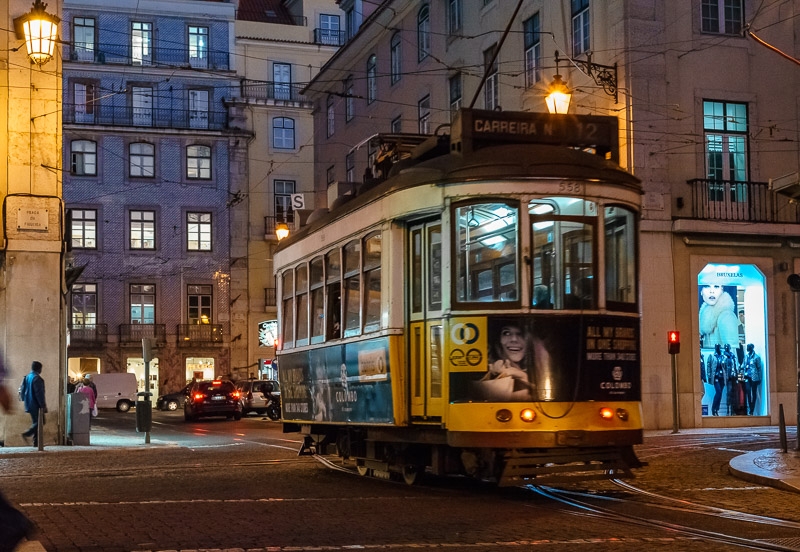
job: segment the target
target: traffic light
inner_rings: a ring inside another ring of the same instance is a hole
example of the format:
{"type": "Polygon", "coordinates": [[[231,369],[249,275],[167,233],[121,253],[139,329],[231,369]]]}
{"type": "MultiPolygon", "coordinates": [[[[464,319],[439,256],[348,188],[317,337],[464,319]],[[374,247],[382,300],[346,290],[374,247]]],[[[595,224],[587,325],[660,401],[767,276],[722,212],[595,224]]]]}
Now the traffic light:
{"type": "Polygon", "coordinates": [[[669,331],[668,334],[668,352],[672,355],[680,353],[680,335],[679,331],[669,331]]]}

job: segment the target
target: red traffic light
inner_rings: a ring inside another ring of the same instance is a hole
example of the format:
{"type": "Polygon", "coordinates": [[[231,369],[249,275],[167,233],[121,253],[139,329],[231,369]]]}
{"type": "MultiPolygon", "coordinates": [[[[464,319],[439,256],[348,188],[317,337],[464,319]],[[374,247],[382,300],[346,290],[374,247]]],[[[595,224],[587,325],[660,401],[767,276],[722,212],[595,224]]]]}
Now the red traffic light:
{"type": "Polygon", "coordinates": [[[680,350],[680,331],[669,331],[668,334],[668,350],[669,354],[678,354],[680,350]]]}

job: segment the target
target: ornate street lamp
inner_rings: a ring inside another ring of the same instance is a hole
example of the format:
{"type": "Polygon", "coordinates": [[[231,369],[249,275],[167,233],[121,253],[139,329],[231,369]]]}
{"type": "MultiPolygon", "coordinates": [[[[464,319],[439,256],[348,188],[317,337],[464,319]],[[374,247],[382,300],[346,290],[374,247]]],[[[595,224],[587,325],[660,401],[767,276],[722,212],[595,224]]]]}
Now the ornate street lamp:
{"type": "Polygon", "coordinates": [[[60,19],[56,16],[46,12],[47,5],[40,0],[35,0],[30,12],[14,20],[15,28],[19,38],[24,38],[28,55],[32,62],[40,66],[48,62],[53,56],[60,19]]]}
{"type": "Polygon", "coordinates": [[[287,237],[290,233],[288,225],[284,222],[276,224],[275,230],[277,238],[280,241],[287,237]]]}
{"type": "Polygon", "coordinates": [[[569,108],[571,97],[571,92],[562,78],[560,74],[556,73],[549,88],[549,93],[545,99],[548,110],[551,114],[566,114],[569,108]]]}

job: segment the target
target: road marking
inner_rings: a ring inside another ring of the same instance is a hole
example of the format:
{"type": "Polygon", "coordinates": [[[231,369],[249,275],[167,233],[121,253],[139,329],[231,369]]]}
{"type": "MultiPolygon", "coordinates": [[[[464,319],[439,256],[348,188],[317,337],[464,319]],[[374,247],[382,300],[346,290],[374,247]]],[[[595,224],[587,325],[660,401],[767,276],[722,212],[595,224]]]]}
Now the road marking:
{"type": "Polygon", "coordinates": [[[406,500],[411,499],[436,501],[451,500],[445,497],[423,497],[403,496],[401,497],[387,497],[325,498],[265,498],[243,499],[170,499],[158,500],[105,502],[101,501],[84,501],[49,503],[42,502],[26,503],[20,503],[19,506],[25,508],[50,507],[94,506],[139,505],[182,504],[247,504],[260,503],[289,502],[335,502],[397,500],[406,500]]]}
{"type": "Polygon", "coordinates": [[[714,491],[731,491],[754,490],[759,490],[770,489],[770,487],[762,486],[746,486],[744,487],[726,487],[716,488],[710,487],[706,488],[686,489],[682,490],[685,492],[714,491]]]}
{"type": "Polygon", "coordinates": [[[722,447],[717,447],[717,450],[734,452],[739,453],[745,453],[754,452],[752,451],[735,449],[722,447]]]}

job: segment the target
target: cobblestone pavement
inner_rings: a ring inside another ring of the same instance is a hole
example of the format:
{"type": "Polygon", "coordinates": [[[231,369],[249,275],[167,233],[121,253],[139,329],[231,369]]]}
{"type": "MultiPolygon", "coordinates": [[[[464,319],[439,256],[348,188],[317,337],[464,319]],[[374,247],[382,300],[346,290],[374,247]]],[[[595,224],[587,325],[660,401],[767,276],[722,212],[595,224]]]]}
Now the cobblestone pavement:
{"type": "Polygon", "coordinates": [[[678,435],[658,434],[648,437],[638,453],[650,465],[639,470],[631,485],[652,492],[697,503],[795,521],[797,526],[754,523],[652,506],[654,498],[636,495],[607,481],[568,487],[564,499],[574,498],[610,511],[611,515],[600,514],[588,507],[569,506],[524,488],[500,489],[458,478],[432,480],[422,486],[411,487],[337,471],[310,457],[296,457],[294,436],[281,434],[278,426],[250,421],[175,425],[172,430],[195,436],[180,446],[0,456],[0,488],[39,526],[38,539],[47,551],[116,552],[179,550],[267,550],[279,552],[320,550],[389,549],[401,551],[440,549],[473,551],[506,550],[589,550],[593,551],[688,550],[731,550],[734,546],[671,528],[635,523],[630,516],[656,518],[663,524],[702,526],[706,530],[784,545],[786,550],[800,549],[800,503],[796,495],[735,479],[727,473],[727,462],[742,451],[776,446],[777,434],[769,428],[678,435]]]}

